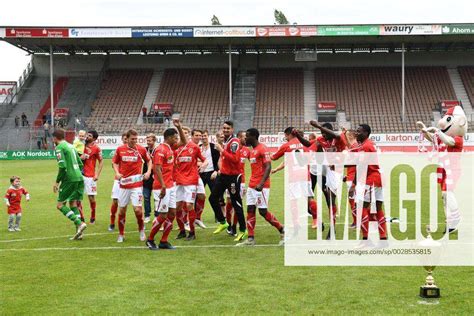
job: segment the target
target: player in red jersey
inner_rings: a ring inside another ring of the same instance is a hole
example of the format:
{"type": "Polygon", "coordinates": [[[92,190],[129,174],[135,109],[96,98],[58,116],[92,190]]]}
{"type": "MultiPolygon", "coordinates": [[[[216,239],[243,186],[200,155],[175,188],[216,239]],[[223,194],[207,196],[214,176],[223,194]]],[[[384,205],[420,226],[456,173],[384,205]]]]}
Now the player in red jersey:
{"type": "MultiPolygon", "coordinates": [[[[380,240],[386,240],[387,238],[386,221],[383,209],[383,194],[381,176],[378,165],[369,165],[367,169],[367,174],[363,202],[363,206],[361,224],[363,240],[367,240],[368,238],[370,215],[370,208],[372,200],[372,193],[374,193],[376,204],[376,216],[378,223],[378,227],[380,240]]],[[[360,144],[360,151],[367,152],[377,152],[374,143],[369,138],[371,131],[370,125],[365,124],[360,124],[356,132],[357,139],[360,144]]],[[[360,246],[366,246],[363,242],[360,246]]]]}
{"type": "MultiPolygon", "coordinates": [[[[296,131],[293,127],[289,127],[284,130],[285,138],[287,142],[281,145],[277,151],[271,156],[271,160],[277,160],[282,157],[285,153],[294,152],[308,152],[309,150],[305,147],[302,144],[298,139],[294,131],[296,131]]],[[[317,227],[317,204],[314,198],[314,193],[311,189],[311,185],[309,181],[309,176],[306,182],[300,184],[300,188],[303,190],[302,194],[308,198],[308,208],[311,215],[313,219],[313,223],[312,227],[315,228],[317,227]]],[[[273,174],[283,169],[284,167],[284,160],[279,166],[271,171],[273,174]]],[[[306,169],[304,172],[308,175],[309,173],[306,169]]],[[[297,201],[293,201],[294,204],[297,201]]]]}
{"type": "MultiPolygon", "coordinates": [[[[314,127],[320,130],[322,135],[318,137],[314,140],[310,141],[302,137],[300,133],[295,134],[303,145],[308,148],[313,152],[341,152],[347,149],[347,142],[345,136],[345,131],[338,133],[333,130],[332,124],[326,123],[321,124],[315,120],[311,120],[310,124],[314,127]]],[[[337,213],[336,196],[339,183],[340,175],[336,173],[333,166],[323,165],[321,169],[322,184],[322,188],[328,208],[331,210],[330,216],[332,224],[335,228],[337,213]]],[[[310,168],[312,190],[314,191],[317,183],[318,167],[313,164],[310,168]]],[[[328,232],[327,239],[330,239],[331,235],[331,228],[328,232]]]]}
{"type": "MultiPolygon", "coordinates": [[[[157,148],[154,153],[153,162],[154,177],[153,190],[153,194],[155,201],[155,209],[158,214],[153,223],[146,245],[150,250],[165,249],[175,249],[168,241],[168,237],[171,231],[176,214],[176,187],[174,181],[174,175],[175,157],[173,147],[186,145],[186,137],[181,137],[178,144],[178,132],[173,128],[169,128],[163,133],[164,141],[157,148]],[[163,234],[158,247],[154,241],[155,236],[163,225],[164,227],[163,234]]],[[[174,120],[173,122],[180,132],[180,134],[183,134],[179,120],[174,120]]]]}
{"type": "Polygon", "coordinates": [[[255,245],[254,233],[256,221],[256,208],[258,208],[259,214],[269,223],[279,231],[281,239],[280,244],[283,245],[284,227],[272,213],[268,211],[270,188],[270,180],[269,176],[271,171],[271,162],[269,150],[266,146],[258,141],[260,135],[258,130],[252,127],[246,131],[246,145],[253,147],[249,157],[251,169],[251,175],[247,192],[247,222],[248,238],[243,242],[236,245],[239,246],[251,246],[255,245]]]}
{"type": "MultiPolygon", "coordinates": [[[[250,150],[246,144],[246,132],[240,130],[237,134],[237,138],[239,139],[242,146],[240,152],[241,158],[240,156],[241,165],[240,163],[241,181],[241,197],[245,196],[246,192],[245,173],[245,163],[249,158],[250,154],[250,150]]],[[[227,233],[232,236],[235,236],[237,233],[236,224],[237,226],[238,219],[233,209],[232,204],[230,199],[230,195],[228,191],[226,191],[226,201],[225,210],[226,220],[229,225],[227,229],[227,233]]]]}
{"type": "Polygon", "coordinates": [[[7,207],[7,211],[9,216],[8,225],[8,231],[12,232],[15,231],[21,231],[20,224],[22,216],[22,212],[21,203],[22,195],[25,195],[27,201],[30,201],[30,196],[26,189],[21,186],[21,180],[19,176],[14,176],[10,178],[10,183],[11,185],[7,191],[4,197],[7,207]]]}
{"type": "Polygon", "coordinates": [[[216,148],[221,154],[221,162],[220,173],[212,190],[209,200],[219,224],[214,234],[220,233],[228,228],[228,224],[222,212],[219,201],[226,189],[229,191],[232,204],[238,219],[239,225],[239,232],[237,236],[234,240],[239,241],[247,237],[247,233],[245,217],[243,213],[242,199],[240,193],[241,188],[240,157],[241,144],[239,139],[232,134],[234,130],[232,120],[224,122],[222,131],[224,135],[224,147],[216,143],[216,148]]]}
{"type": "Polygon", "coordinates": [[[132,129],[127,132],[128,143],[118,147],[112,160],[115,173],[120,182],[120,186],[118,202],[119,210],[119,234],[117,242],[124,242],[124,234],[126,214],[126,207],[131,202],[136,216],[141,242],[146,240],[144,228],[144,222],[142,208],[142,202],[143,198],[142,191],[143,179],[149,179],[152,168],[152,164],[150,156],[145,148],[137,144],[138,138],[138,132],[132,129]],[[148,171],[142,176],[142,170],[143,162],[148,164],[148,171]]]}
{"type": "Polygon", "coordinates": [[[99,146],[95,143],[98,137],[98,133],[94,130],[92,130],[87,133],[85,144],[84,152],[81,156],[84,165],[83,169],[84,181],[85,192],[88,196],[89,201],[91,210],[90,223],[93,224],[95,223],[96,202],[95,197],[97,194],[97,186],[96,182],[99,178],[103,167],[103,163],[102,152],[99,146]],[[99,165],[96,172],[96,162],[99,161],[99,165]]]}
{"type": "MultiPolygon", "coordinates": [[[[352,223],[350,228],[355,229],[357,226],[357,217],[356,198],[355,194],[356,190],[356,180],[355,182],[356,174],[356,165],[346,165],[346,176],[342,179],[346,184],[348,192],[348,199],[351,210],[352,218],[352,223]]],[[[348,148],[347,147],[347,152],[356,152],[360,150],[360,145],[356,139],[356,132],[353,130],[348,130],[345,134],[347,144],[348,148]]]]}
{"type": "MultiPolygon", "coordinates": [[[[108,230],[112,232],[115,228],[115,222],[116,214],[118,210],[118,201],[120,189],[120,183],[115,174],[114,176],[114,182],[111,195],[112,201],[112,203],[110,209],[110,224],[108,230]]],[[[127,137],[127,133],[123,133],[121,138],[122,142],[123,145],[127,144],[128,140],[127,137]]],[[[112,166],[113,168],[113,164],[112,162],[112,166]]]]}
{"type": "MultiPolygon", "coordinates": [[[[186,219],[189,214],[189,234],[187,238],[183,219],[178,223],[180,231],[176,239],[186,238],[187,241],[195,240],[195,227],[194,223],[196,218],[196,214],[194,208],[194,203],[197,197],[197,190],[199,183],[199,170],[204,170],[207,166],[207,162],[202,154],[198,144],[201,137],[201,132],[196,130],[191,131],[192,139],[188,141],[189,135],[189,128],[178,128],[180,135],[180,139],[184,139],[186,143],[175,150],[175,179],[176,185],[177,219],[180,211],[184,213],[181,218],[186,219]],[[202,163],[200,169],[198,166],[198,162],[202,163]]],[[[200,194],[204,194],[201,190],[200,194]]]]}

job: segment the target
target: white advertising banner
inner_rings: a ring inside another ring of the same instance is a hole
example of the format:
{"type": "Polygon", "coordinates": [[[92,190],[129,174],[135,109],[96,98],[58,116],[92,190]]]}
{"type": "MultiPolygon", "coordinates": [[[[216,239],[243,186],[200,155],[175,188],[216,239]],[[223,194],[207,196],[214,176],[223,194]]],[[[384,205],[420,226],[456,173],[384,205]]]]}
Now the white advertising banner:
{"type": "Polygon", "coordinates": [[[0,103],[1,103],[8,97],[6,96],[12,95],[13,91],[14,86],[15,88],[16,82],[2,81],[0,81],[0,103]]]}
{"type": "MultiPolygon", "coordinates": [[[[413,133],[397,133],[392,134],[372,134],[370,137],[378,147],[392,147],[396,148],[405,147],[416,147],[420,145],[419,140],[419,134],[413,133]]],[[[268,147],[273,148],[277,148],[285,142],[284,133],[279,134],[269,135],[261,135],[259,140],[268,147]]],[[[121,145],[121,136],[99,136],[97,143],[103,149],[114,149],[121,145]]],[[[464,144],[465,148],[474,146],[474,133],[468,133],[464,138],[464,144]]],[[[140,145],[146,146],[146,136],[139,136],[138,141],[140,145]]],[[[214,135],[210,135],[210,141],[212,142],[216,141],[214,135]]],[[[424,140],[423,145],[429,148],[430,143],[424,140]]],[[[157,136],[159,144],[162,140],[162,136],[157,136]]]]}
{"type": "Polygon", "coordinates": [[[69,37],[78,38],[132,38],[132,32],[131,28],[69,28],[69,37]]]}
{"type": "Polygon", "coordinates": [[[380,35],[441,35],[442,33],[441,25],[413,25],[380,25],[380,35]]]}
{"type": "Polygon", "coordinates": [[[194,37],[256,37],[256,27],[203,27],[199,28],[199,27],[194,29],[194,37]]]}

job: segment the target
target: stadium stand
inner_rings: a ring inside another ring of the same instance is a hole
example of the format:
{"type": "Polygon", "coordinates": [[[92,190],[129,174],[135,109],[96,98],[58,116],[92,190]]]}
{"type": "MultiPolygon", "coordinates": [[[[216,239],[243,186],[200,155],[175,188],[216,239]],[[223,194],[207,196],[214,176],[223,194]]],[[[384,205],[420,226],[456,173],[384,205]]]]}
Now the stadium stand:
{"type": "Polygon", "coordinates": [[[465,88],[469,98],[471,104],[474,104],[474,67],[458,67],[459,72],[465,88]]]}
{"type": "Polygon", "coordinates": [[[304,123],[304,90],[303,69],[259,69],[257,75],[256,110],[254,121],[254,125],[261,130],[262,133],[274,133],[277,131],[283,131],[286,127],[291,126],[302,128],[304,123]]]}
{"type": "Polygon", "coordinates": [[[130,128],[135,127],[138,116],[142,107],[143,101],[147,91],[149,82],[153,72],[152,70],[142,69],[144,70],[109,70],[106,75],[102,83],[96,99],[92,105],[92,112],[90,117],[86,121],[87,127],[96,129],[101,133],[119,133],[130,128]]]}
{"type": "Polygon", "coordinates": [[[401,91],[400,87],[401,73],[400,68],[384,67],[377,68],[319,68],[315,70],[317,97],[319,101],[336,101],[340,110],[345,110],[347,118],[351,121],[353,126],[363,122],[370,124],[375,132],[412,132],[416,131],[415,121],[422,120],[428,123],[432,120],[432,112],[442,99],[455,99],[455,94],[445,67],[407,67],[405,84],[406,94],[406,123],[401,122],[401,91]]]}
{"type": "Polygon", "coordinates": [[[183,117],[183,123],[193,127],[207,128],[214,131],[221,120],[228,115],[229,99],[228,73],[226,69],[166,69],[163,76],[156,102],[173,103],[173,112],[179,112],[183,117]]]}

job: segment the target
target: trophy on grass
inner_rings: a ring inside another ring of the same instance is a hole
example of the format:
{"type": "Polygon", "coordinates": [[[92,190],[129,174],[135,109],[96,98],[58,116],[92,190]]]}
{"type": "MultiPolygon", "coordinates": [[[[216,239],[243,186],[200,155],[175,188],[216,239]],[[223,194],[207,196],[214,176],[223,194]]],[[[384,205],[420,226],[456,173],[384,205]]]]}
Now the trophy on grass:
{"type": "Polygon", "coordinates": [[[438,298],[440,297],[440,288],[436,284],[433,275],[433,271],[435,268],[435,261],[438,261],[440,254],[441,247],[441,243],[434,240],[431,235],[431,231],[429,225],[427,227],[427,238],[421,242],[420,241],[420,246],[431,250],[430,257],[423,261],[423,266],[428,274],[425,280],[425,284],[420,287],[420,297],[425,299],[438,298]]]}

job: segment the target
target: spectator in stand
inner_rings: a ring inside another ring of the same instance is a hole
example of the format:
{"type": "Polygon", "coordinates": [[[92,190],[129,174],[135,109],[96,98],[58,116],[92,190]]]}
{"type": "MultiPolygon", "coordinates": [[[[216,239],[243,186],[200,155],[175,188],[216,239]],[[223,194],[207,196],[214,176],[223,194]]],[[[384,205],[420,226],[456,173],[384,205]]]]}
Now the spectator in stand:
{"type": "Polygon", "coordinates": [[[170,111],[165,111],[164,114],[164,123],[165,123],[168,128],[170,124],[170,120],[172,115],[170,111]]]}
{"type": "Polygon", "coordinates": [[[14,120],[15,123],[15,127],[18,128],[19,127],[20,117],[17,115],[14,120]]]}
{"type": "Polygon", "coordinates": [[[43,145],[44,137],[43,131],[40,129],[38,129],[36,135],[36,139],[38,150],[39,150],[43,149],[43,145]]]}
{"type": "Polygon", "coordinates": [[[29,126],[29,124],[26,114],[23,112],[21,116],[22,123],[22,127],[29,126]]]}
{"type": "Polygon", "coordinates": [[[148,114],[148,123],[152,123],[154,122],[154,118],[155,114],[153,108],[148,114]]]}
{"type": "Polygon", "coordinates": [[[147,115],[147,108],[145,107],[142,108],[143,117],[145,118],[147,115]]]}
{"type": "Polygon", "coordinates": [[[47,122],[47,117],[45,113],[42,117],[42,120],[43,124],[47,122]]]}
{"type": "Polygon", "coordinates": [[[154,120],[155,124],[158,124],[159,122],[160,113],[157,111],[155,112],[155,116],[154,120]]]}
{"type": "Polygon", "coordinates": [[[50,125],[47,120],[46,122],[45,120],[44,126],[43,124],[44,132],[45,139],[48,139],[50,136],[50,125]]]}

